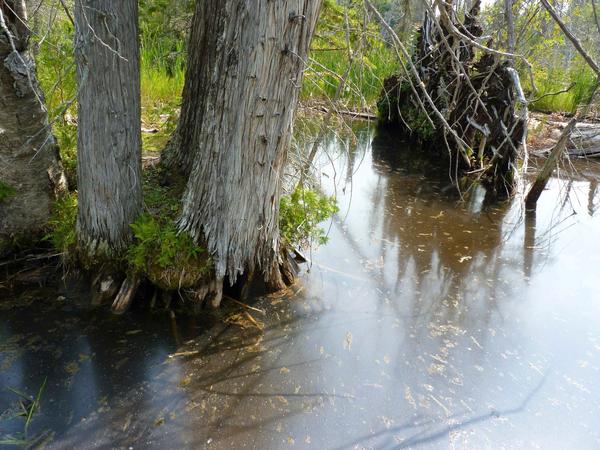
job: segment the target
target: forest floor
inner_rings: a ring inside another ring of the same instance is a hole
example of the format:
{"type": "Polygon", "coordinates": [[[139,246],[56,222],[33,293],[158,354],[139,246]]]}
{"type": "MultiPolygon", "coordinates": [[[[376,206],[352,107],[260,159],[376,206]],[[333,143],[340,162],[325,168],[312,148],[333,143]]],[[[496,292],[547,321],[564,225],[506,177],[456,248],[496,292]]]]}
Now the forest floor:
{"type": "MultiPolygon", "coordinates": [[[[531,115],[529,123],[529,134],[528,145],[533,154],[537,156],[545,157],[560,137],[560,135],[570,119],[568,116],[556,113],[550,114],[533,112],[531,115]]],[[[600,121],[598,117],[591,117],[584,121],[578,123],[568,146],[568,151],[570,156],[581,157],[600,157],[600,121]]]]}

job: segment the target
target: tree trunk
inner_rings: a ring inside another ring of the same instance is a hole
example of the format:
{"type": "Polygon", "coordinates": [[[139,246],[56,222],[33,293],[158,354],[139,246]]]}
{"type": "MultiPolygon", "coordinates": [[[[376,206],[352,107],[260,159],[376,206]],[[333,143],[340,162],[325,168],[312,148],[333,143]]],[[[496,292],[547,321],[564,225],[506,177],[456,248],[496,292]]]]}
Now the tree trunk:
{"type": "Polygon", "coordinates": [[[507,28],[507,51],[512,54],[516,53],[515,52],[515,32],[514,23],[513,4],[513,0],[505,0],[505,16],[507,28]]]}
{"type": "Polygon", "coordinates": [[[140,83],[137,0],[77,0],[75,4],[76,37],[75,48],[79,89],[78,108],[78,194],[79,198],[78,229],[78,240],[83,250],[90,255],[99,251],[110,254],[123,250],[130,239],[130,225],[141,212],[142,202],[141,179],[141,134],[140,83]]]}
{"type": "Polygon", "coordinates": [[[190,175],[183,201],[180,228],[204,243],[213,256],[217,281],[227,276],[232,284],[244,271],[262,271],[265,279],[283,288],[282,277],[275,273],[280,261],[278,216],[282,173],[291,136],[292,117],[296,105],[306,59],[321,4],[321,0],[258,0],[251,2],[243,0],[205,0],[197,2],[189,48],[189,56],[180,122],[166,154],[167,165],[190,175]]]}
{"type": "Polygon", "coordinates": [[[546,187],[548,181],[557,165],[558,159],[563,155],[573,131],[579,121],[586,117],[593,102],[600,83],[600,77],[599,77],[584,106],[580,108],[573,118],[569,122],[562,132],[560,138],[551,151],[541,170],[538,174],[527,195],[525,203],[527,211],[535,210],[537,202],[542,193],[546,187]]]}
{"type": "Polygon", "coordinates": [[[28,43],[29,33],[26,25],[27,17],[24,0],[0,0],[0,254],[4,243],[18,235],[34,237],[47,222],[53,202],[60,191],[66,190],[66,183],[57,147],[48,122],[48,116],[43,95],[38,84],[34,62],[28,52],[28,43]]]}

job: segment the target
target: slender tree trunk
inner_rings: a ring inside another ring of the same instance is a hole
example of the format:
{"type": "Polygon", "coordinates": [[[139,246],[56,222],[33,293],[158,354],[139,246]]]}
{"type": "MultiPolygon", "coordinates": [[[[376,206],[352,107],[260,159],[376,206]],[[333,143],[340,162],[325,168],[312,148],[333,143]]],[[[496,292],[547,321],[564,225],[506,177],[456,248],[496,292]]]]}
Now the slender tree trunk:
{"type": "Polygon", "coordinates": [[[583,48],[579,40],[567,27],[551,4],[546,0],[541,0],[541,3],[586,62],[596,75],[596,81],[584,106],[580,108],[564,129],[558,141],[552,150],[541,171],[536,178],[526,197],[526,210],[530,211],[535,210],[538,199],[545,188],[550,177],[556,165],[557,160],[563,153],[574,129],[578,121],[584,119],[587,115],[596,95],[597,90],[600,86],[600,67],[596,62],[583,48]]]}
{"type": "Polygon", "coordinates": [[[53,202],[60,190],[66,190],[66,183],[57,147],[48,122],[48,117],[43,95],[38,84],[34,62],[28,52],[29,33],[26,25],[27,17],[24,0],[2,0],[0,4],[0,254],[2,250],[3,242],[17,235],[33,236],[46,224],[53,202]]]}
{"type": "Polygon", "coordinates": [[[600,83],[600,77],[596,83],[585,104],[568,123],[562,132],[560,138],[551,151],[541,170],[537,176],[526,197],[526,210],[530,211],[536,209],[536,205],[538,200],[546,186],[548,181],[556,167],[558,159],[562,156],[566,148],[572,133],[578,122],[586,117],[593,101],[600,83]]]}
{"type": "Polygon", "coordinates": [[[505,0],[505,16],[507,28],[507,51],[512,54],[516,53],[515,52],[515,32],[514,23],[513,4],[513,0],[505,0]]]}
{"type": "Polygon", "coordinates": [[[141,180],[140,83],[137,0],[76,0],[75,5],[76,39],[75,47],[79,88],[78,109],[78,193],[79,197],[78,238],[83,249],[91,255],[98,251],[110,253],[121,251],[130,239],[130,225],[140,213],[142,204],[141,180]]]}
{"type": "Polygon", "coordinates": [[[278,223],[281,177],[291,136],[292,117],[296,105],[306,59],[322,0],[254,0],[204,0],[197,3],[190,41],[188,66],[180,123],[167,152],[166,163],[190,174],[183,202],[180,228],[206,244],[214,259],[216,281],[228,276],[233,283],[238,275],[256,268],[263,272],[266,280],[275,287],[285,287],[278,268],[279,250],[279,230],[278,223]]]}

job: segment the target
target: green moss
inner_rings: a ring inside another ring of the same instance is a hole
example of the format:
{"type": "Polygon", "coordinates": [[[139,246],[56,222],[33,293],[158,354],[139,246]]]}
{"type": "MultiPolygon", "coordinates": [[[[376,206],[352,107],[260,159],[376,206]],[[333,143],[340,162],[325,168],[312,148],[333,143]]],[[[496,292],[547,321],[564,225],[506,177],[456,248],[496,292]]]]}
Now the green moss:
{"type": "Polygon", "coordinates": [[[15,195],[16,191],[13,187],[1,181],[0,182],[0,203],[4,202],[9,198],[14,195],[15,195]]]}
{"type": "Polygon", "coordinates": [[[280,227],[281,235],[285,242],[295,246],[302,247],[314,241],[320,244],[327,243],[327,238],[325,231],[318,225],[332,216],[339,211],[334,197],[329,197],[307,188],[297,188],[291,195],[282,197],[280,204],[280,227]]]}

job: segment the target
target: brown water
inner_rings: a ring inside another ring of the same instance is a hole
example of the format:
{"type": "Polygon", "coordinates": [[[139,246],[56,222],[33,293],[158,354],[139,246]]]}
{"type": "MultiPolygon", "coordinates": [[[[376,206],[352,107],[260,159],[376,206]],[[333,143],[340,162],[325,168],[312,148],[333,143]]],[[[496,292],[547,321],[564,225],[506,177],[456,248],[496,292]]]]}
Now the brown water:
{"type": "Polygon", "coordinates": [[[592,161],[575,163],[578,174],[573,181],[553,180],[541,199],[536,219],[523,220],[519,201],[488,208],[483,190],[474,189],[461,200],[438,170],[392,138],[363,126],[358,128],[359,142],[348,152],[342,140],[330,135],[318,163],[325,192],[337,192],[341,211],[328,227],[330,243],[312,252],[293,296],[261,298],[253,306],[266,310],[266,317],[251,310],[252,317],[266,325],[264,331],[236,326],[239,310],[226,310],[221,317],[170,320],[169,315],[138,313],[119,318],[83,306],[82,294],[72,290],[24,292],[20,303],[0,290],[0,410],[0,436],[22,432],[24,420],[10,417],[18,399],[9,386],[34,395],[46,378],[40,413],[33,417],[27,437],[45,437],[48,448],[345,448],[600,449],[600,218],[595,213],[600,166],[592,161]]]}

